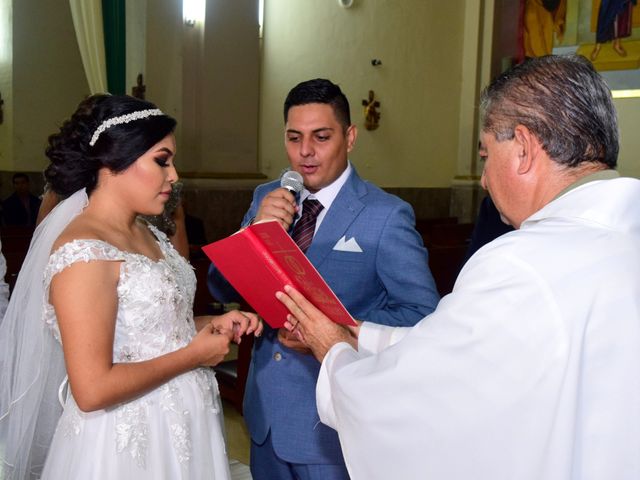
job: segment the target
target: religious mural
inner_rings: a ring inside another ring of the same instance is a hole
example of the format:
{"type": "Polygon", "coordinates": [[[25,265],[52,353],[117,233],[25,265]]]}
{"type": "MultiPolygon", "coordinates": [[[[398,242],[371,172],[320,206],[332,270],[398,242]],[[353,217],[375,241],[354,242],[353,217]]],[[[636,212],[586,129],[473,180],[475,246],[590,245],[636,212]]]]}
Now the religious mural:
{"type": "Polygon", "coordinates": [[[598,70],[623,70],[640,68],[640,9],[636,5],[638,0],[520,0],[520,28],[519,39],[520,45],[519,60],[526,58],[572,50],[590,59],[598,70]]]}

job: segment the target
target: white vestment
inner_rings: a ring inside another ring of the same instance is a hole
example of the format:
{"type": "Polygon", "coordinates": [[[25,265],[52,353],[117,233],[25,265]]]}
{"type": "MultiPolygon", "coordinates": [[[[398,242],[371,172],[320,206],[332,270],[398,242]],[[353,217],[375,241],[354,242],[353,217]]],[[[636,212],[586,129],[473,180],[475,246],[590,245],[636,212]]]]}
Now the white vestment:
{"type": "Polygon", "coordinates": [[[336,344],[325,357],[318,382],[317,402],[321,420],[338,431],[348,469],[353,479],[447,479],[588,480],[640,478],[640,180],[620,178],[586,183],[561,196],[527,219],[518,230],[503,236],[479,250],[464,267],[451,294],[442,299],[435,312],[412,328],[392,328],[365,322],[361,328],[358,353],[345,343],[336,344]]]}

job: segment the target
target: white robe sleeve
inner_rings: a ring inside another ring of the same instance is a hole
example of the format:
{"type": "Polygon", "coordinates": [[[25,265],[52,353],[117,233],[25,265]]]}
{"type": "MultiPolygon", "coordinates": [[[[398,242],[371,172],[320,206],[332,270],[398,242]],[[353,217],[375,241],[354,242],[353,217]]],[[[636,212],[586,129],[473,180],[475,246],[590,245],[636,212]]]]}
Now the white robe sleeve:
{"type": "Polygon", "coordinates": [[[333,371],[339,370],[341,366],[347,365],[359,359],[358,353],[347,342],[342,342],[333,346],[326,356],[322,364],[317,383],[316,394],[316,399],[317,407],[320,419],[323,423],[335,429],[337,424],[331,396],[331,390],[330,379],[333,371]]]}
{"type": "Polygon", "coordinates": [[[361,326],[358,341],[358,349],[357,353],[346,341],[335,345],[327,354],[322,364],[317,383],[316,394],[317,407],[321,421],[335,429],[335,415],[331,398],[330,378],[343,367],[364,357],[375,354],[402,339],[414,327],[393,327],[365,321],[361,326]]]}
{"type": "MultiPolygon", "coordinates": [[[[562,367],[556,363],[564,347],[563,330],[550,293],[524,265],[514,265],[510,259],[493,257],[478,268],[467,272],[467,279],[455,287],[460,291],[444,298],[435,312],[405,331],[365,323],[360,331],[359,352],[345,343],[337,344],[329,351],[322,364],[317,387],[317,403],[321,420],[338,431],[346,462],[352,478],[474,478],[473,465],[501,466],[502,452],[508,452],[521,430],[531,435],[540,419],[532,415],[527,425],[521,425],[522,409],[532,402],[547,400],[533,392],[545,392],[545,385],[554,384],[562,374],[562,367]],[[484,441],[494,431],[510,433],[491,442],[484,441]],[[451,455],[462,455],[461,461],[452,460],[451,455]]],[[[495,478],[501,478],[497,469],[495,478]]]]}
{"type": "Polygon", "coordinates": [[[364,322],[361,327],[358,339],[358,352],[363,356],[375,354],[396,343],[406,336],[410,332],[413,327],[394,327],[368,322],[364,322]]]}

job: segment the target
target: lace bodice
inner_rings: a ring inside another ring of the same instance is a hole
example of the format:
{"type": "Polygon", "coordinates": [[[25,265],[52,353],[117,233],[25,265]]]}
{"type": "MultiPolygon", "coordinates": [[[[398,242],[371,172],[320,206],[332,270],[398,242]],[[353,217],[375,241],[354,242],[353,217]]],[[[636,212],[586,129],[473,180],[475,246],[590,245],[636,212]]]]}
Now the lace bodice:
{"type": "MultiPolygon", "coordinates": [[[[104,241],[96,240],[77,240],[64,244],[52,254],[45,270],[44,287],[44,319],[57,341],[61,341],[59,328],[54,308],[49,302],[49,290],[52,278],[66,268],[78,262],[102,261],[121,262],[117,291],[118,305],[115,327],[113,363],[137,362],[154,358],[186,346],[195,334],[192,309],[196,280],[193,268],[171,246],[166,236],[154,227],[149,227],[158,240],[163,256],[161,260],[155,261],[143,255],[122,251],[104,241]]],[[[103,411],[102,415],[112,419],[113,423],[105,439],[112,438],[118,454],[127,453],[143,470],[149,466],[147,459],[152,442],[149,437],[163,430],[162,423],[169,423],[168,441],[178,462],[185,468],[193,457],[192,424],[204,415],[219,415],[218,389],[213,370],[200,367],[176,377],[147,394],[103,411]]],[[[93,415],[79,411],[73,396],[68,396],[58,428],[61,435],[70,442],[90,434],[87,428],[97,428],[86,423],[93,415]]],[[[207,447],[207,442],[199,441],[200,448],[207,447]]],[[[220,450],[224,455],[224,442],[220,450]]]]}
{"type": "Polygon", "coordinates": [[[137,253],[124,252],[101,240],[77,240],[64,244],[52,254],[45,270],[44,289],[44,319],[51,328],[56,339],[60,341],[59,329],[54,309],[49,302],[49,289],[52,278],[58,273],[77,262],[104,261],[122,261],[117,289],[118,307],[115,330],[113,357],[114,362],[125,362],[147,360],[178,349],[188,344],[195,332],[192,308],[196,282],[194,271],[187,261],[172,248],[167,237],[153,226],[149,226],[158,240],[164,258],[156,261],[137,253]]]}

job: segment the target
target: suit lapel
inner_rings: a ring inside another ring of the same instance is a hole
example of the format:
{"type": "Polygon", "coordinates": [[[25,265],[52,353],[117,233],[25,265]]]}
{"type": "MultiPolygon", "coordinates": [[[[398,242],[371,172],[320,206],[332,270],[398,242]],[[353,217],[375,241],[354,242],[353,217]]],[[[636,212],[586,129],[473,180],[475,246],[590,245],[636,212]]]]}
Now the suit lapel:
{"type": "Polygon", "coordinates": [[[314,237],[311,245],[305,254],[317,269],[332,250],[336,243],[345,233],[348,228],[357,217],[365,206],[361,199],[367,192],[365,183],[360,178],[354,168],[351,174],[339,192],[323,220],[314,237]]]}

